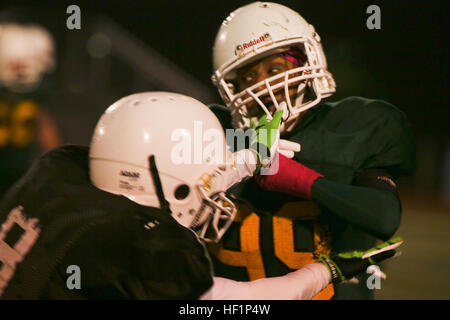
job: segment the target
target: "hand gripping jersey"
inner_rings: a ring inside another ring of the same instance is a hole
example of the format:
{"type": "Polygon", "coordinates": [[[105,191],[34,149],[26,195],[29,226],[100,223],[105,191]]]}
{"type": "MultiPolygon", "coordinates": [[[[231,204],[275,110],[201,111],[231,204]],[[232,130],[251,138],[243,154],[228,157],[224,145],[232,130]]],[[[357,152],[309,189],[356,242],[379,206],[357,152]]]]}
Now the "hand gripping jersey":
{"type": "Polygon", "coordinates": [[[88,165],[88,150],[73,146],[66,146],[54,150],[41,157],[26,174],[3,199],[0,210],[0,298],[5,299],[196,299],[212,285],[212,274],[210,262],[203,246],[191,230],[183,227],[174,220],[169,212],[156,208],[140,206],[124,197],[107,193],[96,188],[90,183],[88,165]],[[80,269],[80,288],[69,289],[67,283],[72,265],[80,269]]]}
{"type": "MultiPolygon", "coordinates": [[[[366,249],[373,245],[375,238],[340,219],[314,202],[279,193],[263,191],[255,182],[253,178],[231,190],[239,200],[237,217],[220,243],[209,247],[212,254],[216,275],[239,280],[253,280],[264,277],[280,276],[317,260],[320,254],[328,254],[331,250],[338,252],[359,249],[366,249]]],[[[288,135],[281,137],[301,144],[301,151],[295,154],[295,160],[324,175],[326,179],[347,185],[355,184],[363,172],[372,169],[383,168],[395,177],[411,173],[415,164],[415,146],[410,126],[404,114],[393,106],[383,101],[366,99],[357,97],[350,97],[340,101],[321,104],[309,110],[302,122],[288,135]]],[[[231,127],[231,117],[225,108],[216,105],[211,107],[226,129],[231,127]]],[[[334,296],[334,289],[330,286],[315,297],[318,299],[328,299],[334,296]]]]}

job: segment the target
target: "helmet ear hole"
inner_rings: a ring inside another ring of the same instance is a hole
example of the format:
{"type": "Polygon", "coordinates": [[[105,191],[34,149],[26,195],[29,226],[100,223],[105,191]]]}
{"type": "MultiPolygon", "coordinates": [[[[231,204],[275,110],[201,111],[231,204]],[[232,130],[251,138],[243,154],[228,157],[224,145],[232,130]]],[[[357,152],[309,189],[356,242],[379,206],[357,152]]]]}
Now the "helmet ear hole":
{"type": "Polygon", "coordinates": [[[181,200],[185,199],[189,195],[190,191],[189,185],[183,184],[177,187],[174,192],[174,195],[177,200],[181,200]]]}

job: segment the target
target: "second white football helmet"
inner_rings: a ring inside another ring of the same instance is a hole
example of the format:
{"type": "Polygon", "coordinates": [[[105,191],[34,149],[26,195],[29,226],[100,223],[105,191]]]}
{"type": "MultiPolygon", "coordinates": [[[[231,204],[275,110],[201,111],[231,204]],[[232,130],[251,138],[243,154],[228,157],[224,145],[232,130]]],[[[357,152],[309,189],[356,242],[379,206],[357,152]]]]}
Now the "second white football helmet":
{"type": "Polygon", "coordinates": [[[231,223],[235,214],[235,207],[231,200],[226,197],[223,183],[222,174],[227,168],[229,155],[223,130],[218,120],[209,108],[195,99],[179,94],[164,92],[148,92],[130,95],[117,101],[106,110],[100,119],[94,132],[90,148],[90,179],[96,187],[108,192],[125,196],[138,204],[155,207],[162,207],[160,193],[161,189],[166,200],[170,205],[173,217],[183,226],[193,229],[203,239],[209,241],[218,241],[231,223]],[[158,191],[158,183],[152,175],[151,156],[156,164],[161,187],[158,191]]]}
{"type": "Polygon", "coordinates": [[[335,83],[331,74],[327,70],[327,64],[319,36],[312,25],[307,22],[296,12],[282,5],[268,2],[255,2],[233,11],[223,22],[217,34],[214,45],[213,54],[214,73],[212,79],[226,105],[231,109],[234,127],[245,128],[249,126],[250,120],[258,121],[250,118],[246,105],[254,100],[269,117],[268,106],[263,103],[261,97],[270,95],[273,104],[279,109],[282,102],[275,100],[274,90],[285,90],[287,101],[283,101],[289,115],[284,119],[296,117],[303,111],[319,103],[323,97],[327,97],[335,92],[335,83]],[[298,67],[266,79],[238,92],[233,80],[236,76],[236,70],[252,62],[270,55],[287,51],[293,48],[300,50],[307,57],[304,65],[298,67]],[[298,84],[297,95],[302,96],[302,92],[307,85],[313,93],[313,97],[306,100],[302,98],[292,102],[288,94],[288,87],[298,84]]]}

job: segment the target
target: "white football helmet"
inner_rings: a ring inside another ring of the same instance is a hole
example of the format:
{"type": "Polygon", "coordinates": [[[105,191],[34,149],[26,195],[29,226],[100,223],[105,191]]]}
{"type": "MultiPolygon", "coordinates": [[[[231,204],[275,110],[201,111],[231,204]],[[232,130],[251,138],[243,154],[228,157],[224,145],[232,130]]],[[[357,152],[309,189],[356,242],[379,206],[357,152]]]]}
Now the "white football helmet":
{"type": "Polygon", "coordinates": [[[227,148],[223,129],[214,114],[202,103],[192,98],[179,94],[164,92],[147,92],[130,95],[119,100],[110,106],[101,117],[94,132],[90,148],[90,177],[95,186],[110,193],[122,195],[141,205],[156,207],[162,207],[164,199],[169,203],[172,215],[181,225],[192,229],[205,241],[218,241],[231,223],[236,212],[234,204],[225,195],[223,174],[233,163],[229,161],[230,154],[227,148]],[[150,156],[154,157],[159,178],[155,178],[150,163],[150,156]],[[161,200],[161,188],[164,196],[161,200]]]}
{"type": "Polygon", "coordinates": [[[251,119],[245,105],[254,100],[270,118],[269,107],[263,103],[261,97],[270,95],[271,100],[276,109],[285,108],[284,120],[295,118],[302,112],[319,103],[321,99],[332,95],[335,91],[335,82],[331,74],[327,70],[326,60],[319,37],[313,26],[308,23],[296,12],[282,5],[268,2],[255,2],[233,11],[223,22],[216,37],[213,52],[214,73],[212,77],[213,84],[217,87],[222,98],[231,111],[235,128],[248,128],[251,120],[257,123],[257,119],[251,119]],[[304,65],[276,75],[253,85],[239,93],[232,80],[236,77],[236,70],[247,64],[271,55],[287,51],[294,48],[303,52],[307,59],[304,65]],[[290,101],[287,87],[298,84],[296,101],[290,101]],[[274,91],[284,89],[287,100],[282,102],[276,101],[274,91]],[[311,98],[305,99],[304,91],[307,86],[313,94],[311,98]]]}
{"type": "Polygon", "coordinates": [[[54,49],[54,45],[52,37],[45,29],[37,25],[23,25],[12,23],[0,24],[0,85],[7,87],[12,90],[18,92],[26,92],[34,90],[38,85],[44,74],[53,70],[55,64],[54,49]]]}

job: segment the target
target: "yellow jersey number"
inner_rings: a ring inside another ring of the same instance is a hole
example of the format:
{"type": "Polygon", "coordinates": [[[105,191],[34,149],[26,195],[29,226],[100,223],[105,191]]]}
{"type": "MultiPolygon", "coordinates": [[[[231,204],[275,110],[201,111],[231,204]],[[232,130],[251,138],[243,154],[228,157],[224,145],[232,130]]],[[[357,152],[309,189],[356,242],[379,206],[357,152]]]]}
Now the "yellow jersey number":
{"type": "Polygon", "coordinates": [[[39,109],[38,105],[34,102],[29,100],[18,102],[14,107],[4,102],[0,101],[0,148],[10,144],[15,147],[26,147],[35,139],[36,131],[36,120],[38,115],[39,109]]]}
{"type": "MultiPolygon", "coordinates": [[[[287,203],[278,213],[273,216],[273,237],[275,253],[276,257],[282,261],[285,265],[291,269],[299,269],[306,265],[317,262],[316,257],[321,254],[329,254],[331,250],[329,235],[323,231],[322,227],[314,218],[320,213],[320,209],[312,202],[305,202],[287,203]],[[308,252],[296,252],[294,246],[294,238],[293,223],[295,219],[314,220],[314,253],[308,252]],[[309,212],[309,216],[302,215],[302,217],[297,216],[299,212],[309,212]]],[[[241,221],[240,233],[241,251],[237,251],[224,249],[222,243],[208,245],[210,252],[215,255],[218,260],[227,265],[234,266],[246,267],[250,281],[266,277],[260,246],[260,236],[259,229],[260,219],[256,213],[250,211],[249,207],[241,204],[237,204],[238,213],[235,221],[241,221]]],[[[334,289],[331,283],[323,290],[312,299],[315,300],[327,300],[332,298],[334,294],[334,289]]]]}

